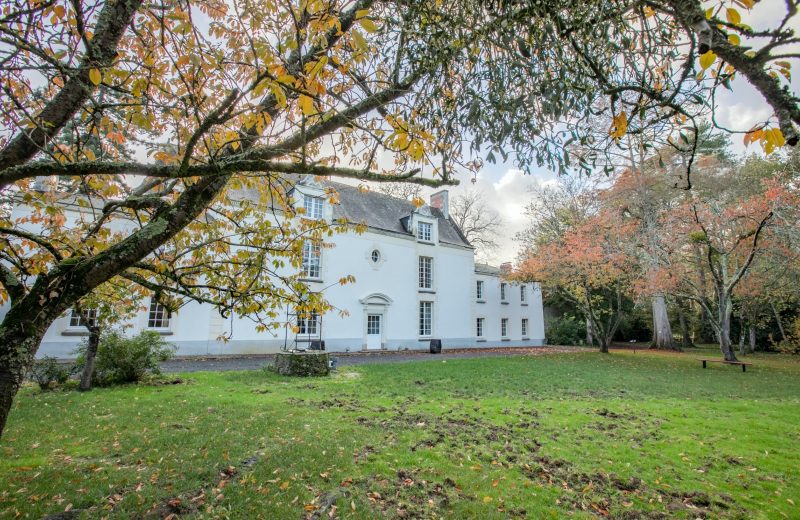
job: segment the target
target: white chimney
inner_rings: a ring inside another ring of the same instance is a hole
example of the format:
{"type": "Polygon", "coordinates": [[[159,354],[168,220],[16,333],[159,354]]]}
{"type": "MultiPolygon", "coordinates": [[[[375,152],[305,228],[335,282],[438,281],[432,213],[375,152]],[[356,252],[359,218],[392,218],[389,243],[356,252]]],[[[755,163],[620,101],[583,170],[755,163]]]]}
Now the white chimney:
{"type": "Polygon", "coordinates": [[[449,194],[448,190],[443,190],[430,195],[430,206],[438,209],[444,214],[445,218],[449,219],[449,194]]]}

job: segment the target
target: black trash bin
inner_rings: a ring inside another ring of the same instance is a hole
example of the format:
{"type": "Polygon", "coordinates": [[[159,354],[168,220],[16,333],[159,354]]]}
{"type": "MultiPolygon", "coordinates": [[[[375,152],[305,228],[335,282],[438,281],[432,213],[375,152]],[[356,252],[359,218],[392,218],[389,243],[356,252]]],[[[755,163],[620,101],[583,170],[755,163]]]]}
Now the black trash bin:
{"type": "Polygon", "coordinates": [[[323,351],[325,350],[325,341],[323,340],[312,340],[310,344],[310,350],[314,350],[323,351]]]}
{"type": "Polygon", "coordinates": [[[441,340],[439,339],[434,339],[430,340],[430,353],[435,354],[441,353],[442,345],[441,340]]]}

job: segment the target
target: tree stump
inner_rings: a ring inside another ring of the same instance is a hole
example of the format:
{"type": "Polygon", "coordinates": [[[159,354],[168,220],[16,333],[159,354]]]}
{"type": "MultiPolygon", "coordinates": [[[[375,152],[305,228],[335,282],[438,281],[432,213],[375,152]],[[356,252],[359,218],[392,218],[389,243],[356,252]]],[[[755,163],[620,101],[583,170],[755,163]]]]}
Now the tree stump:
{"type": "Polygon", "coordinates": [[[322,352],[281,352],[276,355],[274,363],[275,371],[280,375],[305,377],[312,376],[325,376],[329,374],[329,354],[322,352]]]}

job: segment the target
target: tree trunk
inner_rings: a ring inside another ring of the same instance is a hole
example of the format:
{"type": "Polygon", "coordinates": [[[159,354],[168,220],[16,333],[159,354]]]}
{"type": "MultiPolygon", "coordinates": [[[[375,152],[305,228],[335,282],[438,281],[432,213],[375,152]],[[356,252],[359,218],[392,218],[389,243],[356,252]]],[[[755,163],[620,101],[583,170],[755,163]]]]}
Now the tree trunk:
{"type": "Polygon", "coordinates": [[[786,341],[786,336],[782,321],[780,314],[772,302],[770,302],[770,306],[776,320],[781,336],[781,341],[786,341]]]}
{"type": "MultiPolygon", "coordinates": [[[[698,306],[699,311],[698,318],[698,334],[696,338],[700,344],[713,343],[716,332],[710,323],[713,319],[702,306],[698,306]]],[[[708,294],[707,285],[706,269],[701,250],[699,245],[694,244],[694,253],[698,268],[699,287],[701,296],[704,297],[708,294]]]]}
{"type": "Polygon", "coordinates": [[[660,349],[678,350],[673,337],[667,309],[666,301],[664,295],[655,295],[652,299],[653,331],[653,336],[651,348],[660,349]]]}
{"type": "Polygon", "coordinates": [[[606,338],[598,338],[598,342],[600,346],[600,350],[598,350],[602,353],[609,353],[610,339],[606,338]]]}
{"type": "Polygon", "coordinates": [[[756,330],[755,326],[751,325],[750,324],[749,331],[749,352],[751,353],[755,351],[756,343],[756,330]]]}
{"type": "Polygon", "coordinates": [[[689,330],[684,309],[684,302],[680,299],[676,301],[676,307],[678,315],[681,332],[681,348],[687,348],[694,347],[694,346],[689,330]]]}
{"type": "Polygon", "coordinates": [[[743,307],[740,311],[739,320],[740,324],[739,339],[739,351],[741,355],[745,355],[745,327],[744,312],[743,307]]]}
{"type": "Polygon", "coordinates": [[[730,335],[731,305],[730,297],[721,290],[718,292],[719,304],[718,314],[719,326],[718,337],[721,351],[726,361],[738,361],[731,346],[730,335]]]}
{"type": "Polygon", "coordinates": [[[47,319],[45,313],[36,308],[23,310],[18,307],[12,307],[6,315],[0,325],[0,439],[2,437],[15,396],[22,384],[45,332],[55,318],[47,319]]]}
{"type": "Polygon", "coordinates": [[[586,339],[587,345],[592,346],[595,344],[594,341],[593,326],[590,318],[586,318],[586,339]]]}
{"type": "Polygon", "coordinates": [[[94,371],[96,356],[99,344],[100,336],[100,328],[97,326],[88,327],[90,332],[85,358],[85,362],[81,376],[79,388],[80,391],[87,391],[92,389],[92,379],[94,371]]]}

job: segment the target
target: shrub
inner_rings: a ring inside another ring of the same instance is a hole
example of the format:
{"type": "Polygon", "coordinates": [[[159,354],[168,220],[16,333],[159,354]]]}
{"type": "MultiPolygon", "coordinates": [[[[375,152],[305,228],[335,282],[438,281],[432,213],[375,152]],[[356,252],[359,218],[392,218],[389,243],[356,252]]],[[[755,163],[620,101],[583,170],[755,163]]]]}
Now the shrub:
{"type": "Polygon", "coordinates": [[[35,360],[29,374],[30,379],[34,380],[43,391],[50,390],[66,383],[73,371],[73,365],[61,363],[54,357],[46,356],[42,358],[35,360]]]}
{"type": "Polygon", "coordinates": [[[546,343],[549,345],[576,345],[585,343],[586,333],[586,323],[582,320],[576,320],[574,316],[565,315],[558,318],[551,318],[546,321],[545,329],[546,343]]]}
{"type": "MultiPolygon", "coordinates": [[[[163,339],[158,333],[151,331],[143,331],[134,337],[126,337],[118,330],[110,330],[101,336],[97,352],[93,377],[93,385],[104,386],[136,382],[143,380],[147,374],[160,374],[160,363],[169,359],[174,355],[176,347],[163,339]]],[[[82,368],[85,361],[85,353],[88,345],[85,341],[78,348],[78,366],[82,368]]]]}
{"type": "Polygon", "coordinates": [[[800,317],[793,319],[786,333],[787,333],[787,337],[782,341],[778,342],[775,346],[778,351],[796,355],[800,355],[800,317]]]}

